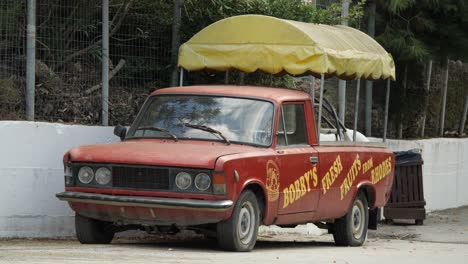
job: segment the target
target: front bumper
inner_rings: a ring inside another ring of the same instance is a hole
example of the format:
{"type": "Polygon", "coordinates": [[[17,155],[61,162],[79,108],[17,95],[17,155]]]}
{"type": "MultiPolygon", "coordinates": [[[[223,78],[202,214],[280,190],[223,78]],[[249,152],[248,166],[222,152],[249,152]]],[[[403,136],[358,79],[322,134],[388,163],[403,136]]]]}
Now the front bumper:
{"type": "Polygon", "coordinates": [[[232,208],[233,204],[232,200],[219,200],[215,201],[188,199],[152,197],[126,196],[121,196],[102,194],[78,192],[68,192],[55,194],[58,199],[68,202],[74,211],[79,214],[104,221],[117,222],[117,221],[129,224],[182,225],[195,225],[220,222],[225,218],[227,212],[232,208]]]}

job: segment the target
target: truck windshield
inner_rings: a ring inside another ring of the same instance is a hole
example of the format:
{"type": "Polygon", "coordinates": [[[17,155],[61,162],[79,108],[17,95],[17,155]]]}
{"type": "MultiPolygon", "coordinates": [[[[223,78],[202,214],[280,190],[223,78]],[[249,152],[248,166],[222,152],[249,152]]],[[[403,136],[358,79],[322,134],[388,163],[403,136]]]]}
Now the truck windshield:
{"type": "Polygon", "coordinates": [[[130,129],[127,138],[171,138],[184,139],[218,140],[224,142],[243,143],[264,146],[271,145],[274,107],[272,103],[266,101],[251,99],[214,96],[188,95],[160,95],[153,97],[146,103],[142,112],[130,129]],[[208,129],[200,129],[201,126],[208,129]],[[158,129],[150,129],[153,127],[158,129]]]}

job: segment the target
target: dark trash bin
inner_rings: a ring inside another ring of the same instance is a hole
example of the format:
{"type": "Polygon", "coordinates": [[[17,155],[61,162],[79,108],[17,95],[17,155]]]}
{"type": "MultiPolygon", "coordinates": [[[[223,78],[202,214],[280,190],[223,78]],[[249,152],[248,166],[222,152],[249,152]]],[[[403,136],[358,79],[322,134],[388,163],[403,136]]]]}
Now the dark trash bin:
{"type": "Polygon", "coordinates": [[[424,198],[422,169],[423,161],[421,154],[421,150],[417,149],[395,152],[395,172],[391,195],[387,203],[384,208],[384,216],[388,224],[395,219],[414,219],[416,224],[422,225],[425,218],[425,207],[426,203],[424,198]]]}

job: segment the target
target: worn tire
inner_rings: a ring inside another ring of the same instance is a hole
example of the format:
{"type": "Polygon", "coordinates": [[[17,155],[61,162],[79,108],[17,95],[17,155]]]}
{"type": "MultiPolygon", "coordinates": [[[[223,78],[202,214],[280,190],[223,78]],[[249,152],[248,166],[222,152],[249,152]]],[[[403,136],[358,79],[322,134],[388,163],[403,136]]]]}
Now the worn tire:
{"type": "Polygon", "coordinates": [[[227,220],[217,224],[217,240],[220,247],[225,250],[241,252],[251,251],[254,247],[256,242],[260,220],[260,212],[257,198],[253,192],[248,190],[241,193],[233,209],[231,217],[227,220]]]}
{"type": "Polygon", "coordinates": [[[115,232],[110,229],[110,223],[105,222],[93,219],[77,214],[75,216],[75,226],[76,234],[78,241],[82,244],[109,244],[112,240],[114,236],[115,232]]]}
{"type": "Polygon", "coordinates": [[[356,197],[349,211],[346,215],[339,219],[335,220],[334,227],[333,237],[337,246],[361,246],[365,241],[367,236],[369,215],[367,199],[363,192],[359,192],[356,197]]]}

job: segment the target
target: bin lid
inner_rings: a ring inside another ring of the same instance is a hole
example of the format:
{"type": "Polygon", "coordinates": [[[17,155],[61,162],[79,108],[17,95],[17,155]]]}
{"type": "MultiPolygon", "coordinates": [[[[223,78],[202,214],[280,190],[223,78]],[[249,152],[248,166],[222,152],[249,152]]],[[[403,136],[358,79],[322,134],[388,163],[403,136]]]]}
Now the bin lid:
{"type": "Polygon", "coordinates": [[[412,150],[394,152],[395,158],[395,165],[399,166],[406,165],[418,165],[423,163],[423,161],[421,153],[421,149],[410,149],[412,150]]]}

